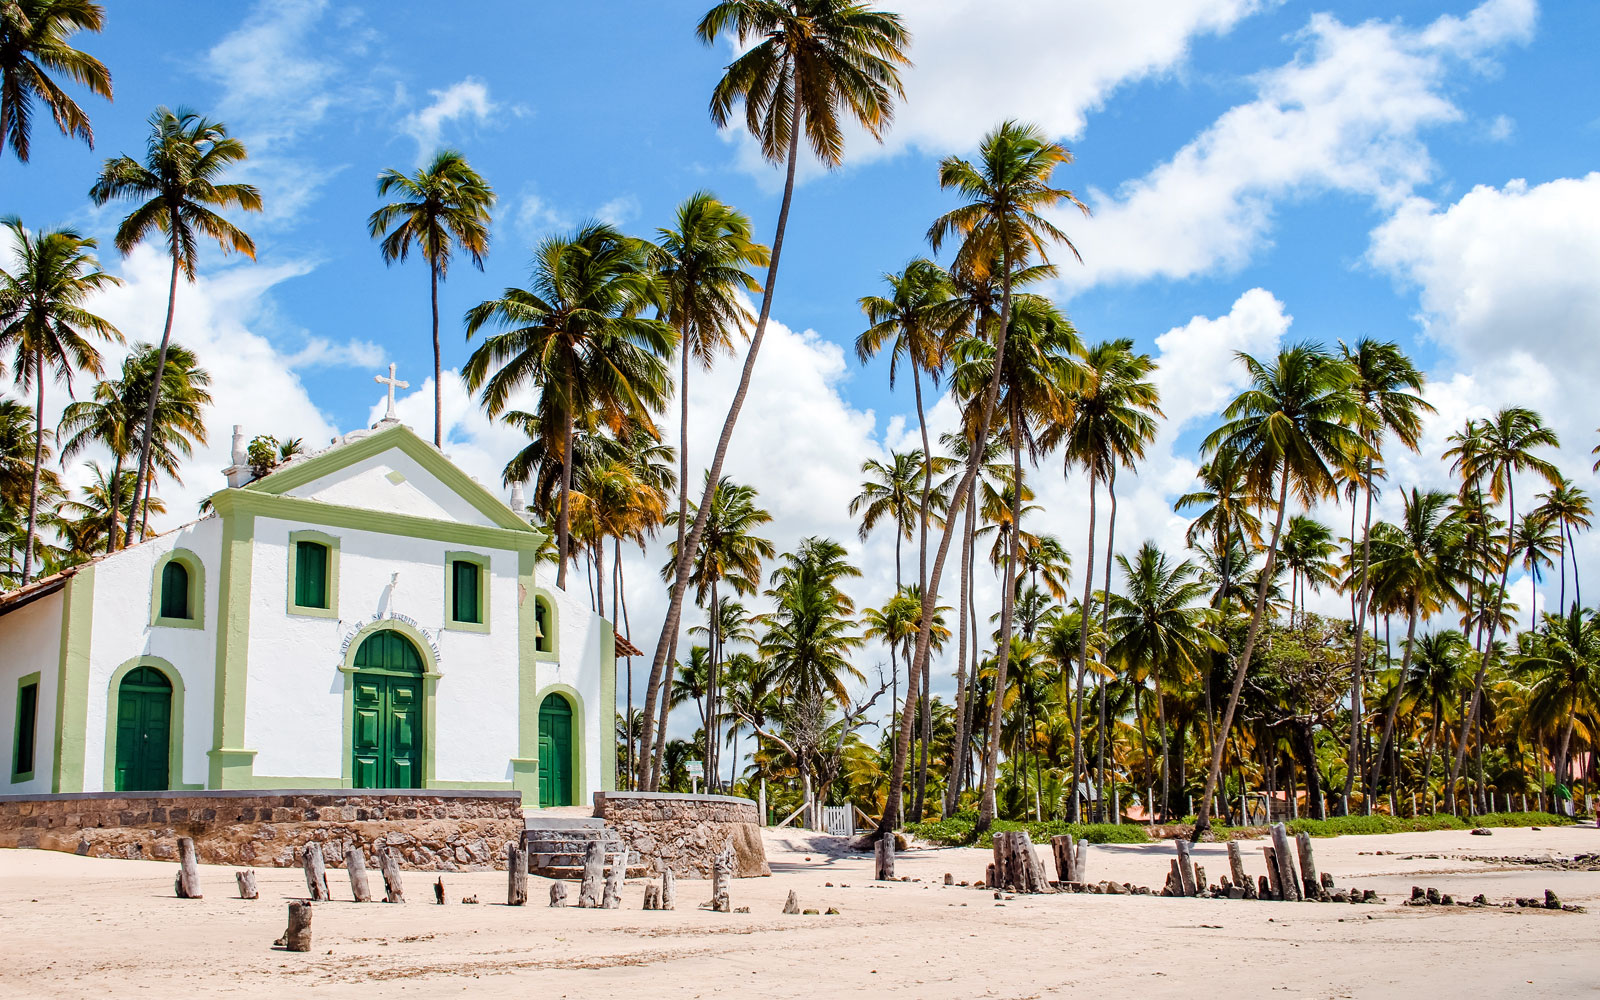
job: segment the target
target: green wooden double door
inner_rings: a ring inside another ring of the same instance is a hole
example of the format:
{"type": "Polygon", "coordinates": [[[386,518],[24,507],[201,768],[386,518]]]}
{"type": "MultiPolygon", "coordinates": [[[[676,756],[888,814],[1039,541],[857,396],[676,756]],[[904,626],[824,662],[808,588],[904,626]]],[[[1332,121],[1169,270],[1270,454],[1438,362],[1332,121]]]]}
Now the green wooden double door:
{"type": "Polygon", "coordinates": [[[140,667],[129,672],[120,683],[117,696],[116,741],[114,782],[116,791],[156,791],[169,789],[170,756],[173,692],[171,682],[160,671],[150,667],[140,667]]]}
{"type": "Polygon", "coordinates": [[[353,679],[352,758],[352,784],[358,788],[421,788],[423,779],[423,683],[421,659],[414,646],[398,632],[384,630],[369,636],[359,648],[353,664],[358,670],[353,679]]]}
{"type": "Polygon", "coordinates": [[[565,698],[552,692],[540,704],[538,720],[539,801],[541,807],[574,805],[574,776],[572,772],[573,720],[571,707],[565,698]]]}

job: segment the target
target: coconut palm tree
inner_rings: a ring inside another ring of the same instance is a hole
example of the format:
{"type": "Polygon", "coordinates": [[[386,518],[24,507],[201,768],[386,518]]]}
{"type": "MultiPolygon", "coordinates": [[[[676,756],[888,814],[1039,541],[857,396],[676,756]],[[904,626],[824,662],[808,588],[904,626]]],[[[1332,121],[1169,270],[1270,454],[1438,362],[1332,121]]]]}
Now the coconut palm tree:
{"type": "Polygon", "coordinates": [[[1536,449],[1560,447],[1558,437],[1534,411],[1521,407],[1510,407],[1501,410],[1482,424],[1481,442],[1470,446],[1458,445],[1446,452],[1445,457],[1455,459],[1454,466],[1465,482],[1486,483],[1490,497],[1496,504],[1503,500],[1507,505],[1506,531],[1499,583],[1494,596],[1494,616],[1489,620],[1482,654],[1448,780],[1448,788],[1453,807],[1456,784],[1466,752],[1468,732],[1475,723],[1499,621],[1500,611],[1505,602],[1507,579],[1514,549],[1514,528],[1516,522],[1514,477],[1518,474],[1531,473],[1553,486],[1561,479],[1554,465],[1536,454],[1536,449]]]}
{"type": "MultiPolygon", "coordinates": [[[[769,163],[786,162],[786,178],[760,305],[736,392],[731,402],[710,465],[709,484],[720,481],[724,461],[767,328],[793,195],[802,134],[819,161],[830,170],[843,161],[845,127],[852,120],[879,141],[892,120],[894,100],[903,96],[898,67],[910,64],[905,52],[911,39],[897,14],[875,10],[855,0],[722,0],[705,14],[695,32],[707,46],[728,34],[740,52],[713,88],[709,111],[714,125],[726,127],[737,105],[743,105],[745,123],[769,163]]],[[[688,554],[697,550],[703,523],[696,521],[685,540],[653,662],[646,706],[646,737],[650,736],[654,691],[677,640],[684,596],[691,570],[688,554]]],[[[640,788],[655,789],[660,769],[659,754],[640,764],[640,788]]],[[[709,494],[697,507],[703,512],[709,510],[709,494]]]]}
{"type": "Polygon", "coordinates": [[[529,288],[506,288],[501,296],[468,309],[465,319],[468,339],[492,324],[502,331],[485,337],[463,368],[469,389],[478,392],[484,409],[493,418],[503,412],[515,392],[531,384],[540,388],[538,429],[550,439],[544,451],[562,458],[557,513],[558,587],[565,589],[569,545],[574,431],[580,422],[598,421],[617,433],[632,427],[654,427],[650,414],[660,412],[670,394],[670,378],[663,360],[675,348],[676,334],[663,320],[640,317],[641,310],[660,301],[658,280],[649,266],[645,245],[604,223],[590,223],[570,236],[548,236],[536,249],[529,288]]]}
{"type": "MultiPolygon", "coordinates": [[[[35,411],[22,402],[8,398],[0,398],[0,538],[4,545],[4,575],[13,579],[19,576],[20,564],[16,558],[17,550],[26,546],[26,511],[32,495],[36,450],[42,463],[51,459],[53,452],[48,433],[43,442],[38,439],[35,411]]],[[[41,505],[45,506],[44,498],[60,496],[61,492],[59,478],[52,468],[39,468],[41,505]]]]}
{"type": "MultiPolygon", "coordinates": [[[[1156,366],[1148,355],[1134,354],[1131,340],[1121,339],[1098,343],[1083,357],[1083,377],[1073,393],[1071,408],[1047,436],[1050,445],[1061,445],[1066,469],[1082,465],[1089,480],[1088,544],[1084,580],[1083,608],[1091,609],[1095,556],[1097,487],[1101,480],[1108,482],[1112,504],[1106,567],[1106,591],[1110,591],[1110,566],[1114,532],[1115,504],[1114,480],[1117,466],[1134,467],[1157,431],[1155,418],[1163,415],[1159,407],[1159,390],[1148,378],[1156,366]]],[[[1074,785],[1082,778],[1084,763],[1081,741],[1082,689],[1076,691],[1074,785]]],[[[1081,625],[1079,661],[1086,663],[1089,623],[1088,613],[1081,625]]],[[[1074,795],[1072,820],[1077,821],[1078,798],[1074,795]]],[[[1099,769],[1103,780],[1103,758],[1099,769]]],[[[1104,705],[1103,685],[1100,702],[1104,705]]]]}
{"type": "Polygon", "coordinates": [[[1454,705],[1465,692],[1468,679],[1467,671],[1470,648],[1462,634],[1452,629],[1442,629],[1413,640],[1408,639],[1405,653],[1407,664],[1401,672],[1403,694],[1416,706],[1429,708],[1429,727],[1423,785],[1431,790],[1434,760],[1438,749],[1439,729],[1444,722],[1448,707],[1454,705]]]}
{"type": "Polygon", "coordinates": [[[1364,458],[1369,447],[1358,431],[1361,417],[1358,401],[1351,389],[1353,374],[1349,366],[1313,344],[1299,344],[1283,349],[1270,363],[1239,353],[1252,383],[1223,412],[1224,423],[1204,440],[1202,448],[1208,456],[1227,450],[1239,457],[1247,492],[1263,497],[1275,494],[1276,515],[1246,639],[1236,664],[1230,694],[1211,752],[1211,761],[1198,810],[1194,839],[1209,829],[1211,805],[1221,773],[1222,757],[1265,612],[1269,582],[1273,576],[1290,495],[1306,507],[1337,489],[1336,471],[1364,458]]]}
{"type": "Polygon", "coordinates": [[[1295,515],[1290,520],[1280,544],[1280,557],[1291,576],[1291,628],[1297,593],[1299,608],[1304,621],[1307,587],[1318,592],[1326,586],[1337,585],[1333,555],[1337,548],[1330,528],[1325,524],[1307,515],[1295,515]]]}
{"type": "Polygon", "coordinates": [[[783,564],[773,571],[766,595],[774,602],[774,610],[759,619],[764,629],[759,642],[759,652],[771,670],[775,687],[791,702],[816,701],[829,697],[842,704],[850,703],[849,681],[861,681],[864,675],[849,660],[848,653],[866,641],[854,631],[854,602],[837,586],[841,579],[860,576],[860,571],[845,561],[845,549],[833,540],[811,537],[803,539],[797,552],[785,554],[783,564]]]}
{"type": "Polygon", "coordinates": [[[97,376],[102,372],[101,356],[91,340],[122,342],[122,335],[113,324],[85,308],[88,297],[121,281],[99,269],[96,241],[69,228],[30,233],[14,215],[0,218],[15,244],[11,270],[0,269],[0,353],[11,352],[15,383],[24,391],[34,389],[34,451],[20,583],[27,584],[32,578],[34,536],[38,519],[39,495],[46,433],[43,422],[47,370],[72,393],[73,372],[81,369],[97,376]]]}
{"type": "MultiPolygon", "coordinates": [[[[125,155],[107,160],[89,194],[97,207],[115,199],[144,199],[119,225],[114,245],[124,256],[158,232],[171,264],[165,324],[159,347],[154,383],[162,384],[173,322],[179,273],[192,283],[196,279],[200,239],[214,239],[224,252],[238,252],[255,259],[255,246],[249,234],[218,214],[218,210],[261,211],[261,193],[253,185],[219,182],[229,168],[249,157],[244,143],[230,135],[226,124],[212,121],[189,109],[158,107],[149,120],[150,133],[143,163],[125,155]]],[[[136,491],[148,487],[157,395],[152,393],[147,402],[141,436],[136,491]]],[[[123,545],[132,536],[132,519],[124,526],[123,545]]]]}
{"type": "Polygon", "coordinates": [[[438,283],[445,279],[455,250],[460,249],[481,272],[489,249],[491,213],[496,197],[490,185],[472,168],[462,153],[448,148],[437,151],[430,163],[409,176],[394,167],[382,171],[375,185],[379,198],[397,197],[369,215],[367,226],[370,238],[381,239],[380,252],[386,265],[405,261],[414,246],[429,267],[434,371],[435,420],[434,445],[442,448],[442,374],[439,332],[438,283]]]}
{"type": "Polygon", "coordinates": [[[1536,498],[1541,502],[1535,513],[1555,524],[1559,534],[1560,578],[1560,594],[1558,614],[1565,614],[1567,607],[1565,596],[1567,553],[1572,550],[1573,558],[1572,563],[1576,605],[1582,608],[1581,593],[1574,541],[1575,530],[1590,530],[1593,510],[1586,492],[1563,477],[1546,492],[1536,498]]]}
{"type": "Polygon", "coordinates": [[[1529,630],[1535,629],[1538,603],[1538,586],[1543,578],[1543,571],[1555,565],[1554,555],[1560,552],[1563,539],[1558,528],[1536,511],[1522,515],[1512,536],[1511,558],[1519,562],[1530,578],[1529,630]]]}
{"type": "Polygon", "coordinates": [[[12,0],[0,4],[0,152],[8,141],[19,162],[28,162],[35,98],[43,104],[64,136],[81,138],[93,149],[93,132],[88,115],[48,74],[57,70],[99,96],[112,99],[112,75],[100,61],[70,45],[71,36],[80,31],[100,32],[104,24],[104,6],[89,0],[12,0]]]}
{"type": "MultiPolygon", "coordinates": [[[[87,559],[103,547],[117,527],[119,519],[127,516],[126,506],[132,503],[134,470],[108,470],[96,462],[88,462],[89,482],[81,488],[80,499],[63,499],[57,506],[55,514],[58,532],[67,540],[73,556],[87,559]]],[[[159,498],[146,495],[145,499],[151,510],[158,514],[165,513],[165,505],[159,498]]]]}
{"type": "Polygon", "coordinates": [[[880,523],[887,522],[895,529],[895,585],[897,594],[902,585],[901,541],[912,539],[918,523],[919,501],[919,481],[927,465],[920,451],[890,453],[888,462],[870,458],[862,464],[860,470],[865,477],[860,491],[850,502],[848,509],[851,516],[860,518],[858,533],[863,543],[880,523]]]}
{"type": "Polygon", "coordinates": [[[1579,715],[1593,716],[1600,711],[1600,620],[1593,614],[1586,616],[1576,605],[1563,615],[1545,615],[1541,626],[1524,645],[1522,653],[1517,659],[1520,667],[1536,674],[1529,706],[1530,717],[1538,723],[1561,733],[1555,759],[1555,779],[1559,784],[1567,782],[1572,736],[1579,715]]]}

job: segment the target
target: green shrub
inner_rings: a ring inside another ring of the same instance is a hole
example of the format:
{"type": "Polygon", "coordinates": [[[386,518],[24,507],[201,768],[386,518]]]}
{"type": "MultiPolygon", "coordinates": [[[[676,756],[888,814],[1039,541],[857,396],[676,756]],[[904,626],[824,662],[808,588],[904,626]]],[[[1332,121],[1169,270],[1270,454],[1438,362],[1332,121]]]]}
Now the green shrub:
{"type": "MultiPolygon", "coordinates": [[[[1003,832],[1026,830],[1035,844],[1048,842],[1050,837],[1068,834],[1095,844],[1112,843],[1149,843],[1150,839],[1144,827],[1136,824],[1074,824],[1058,821],[1028,822],[996,820],[990,832],[1003,832]]],[[[939,821],[908,824],[907,829],[912,835],[922,840],[946,846],[973,844],[976,816],[970,812],[939,821]]]]}
{"type": "Polygon", "coordinates": [[[1287,823],[1289,832],[1305,832],[1314,837],[1471,829],[1477,827],[1514,827],[1567,825],[1571,820],[1551,814],[1536,812],[1515,813],[1494,813],[1471,817],[1459,817],[1448,814],[1413,817],[1393,817],[1385,815],[1336,817],[1325,820],[1300,819],[1287,823]]]}

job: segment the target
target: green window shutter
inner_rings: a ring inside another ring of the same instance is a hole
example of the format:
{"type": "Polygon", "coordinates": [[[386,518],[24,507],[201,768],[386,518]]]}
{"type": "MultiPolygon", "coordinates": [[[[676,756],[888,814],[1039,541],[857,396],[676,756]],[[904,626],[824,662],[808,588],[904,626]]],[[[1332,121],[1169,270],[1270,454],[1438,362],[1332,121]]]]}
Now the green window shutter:
{"type": "Polygon", "coordinates": [[[326,609],[328,589],[327,571],[328,551],[326,546],[316,542],[298,541],[296,545],[295,603],[302,607],[326,609]]]}
{"type": "Polygon", "coordinates": [[[482,623],[480,597],[480,568],[477,564],[463,560],[457,560],[452,563],[452,619],[459,622],[474,623],[482,623]]]}
{"type": "Polygon", "coordinates": [[[38,693],[38,683],[31,683],[19,687],[12,774],[17,775],[30,773],[34,770],[38,693]]]}
{"type": "Polygon", "coordinates": [[[188,597],[189,583],[189,575],[185,566],[176,560],[171,560],[163,567],[161,578],[160,617],[172,619],[186,619],[190,618],[188,597]]]}
{"type": "Polygon", "coordinates": [[[544,598],[538,597],[535,601],[535,615],[538,632],[535,647],[538,652],[551,652],[553,640],[548,606],[544,598]]]}

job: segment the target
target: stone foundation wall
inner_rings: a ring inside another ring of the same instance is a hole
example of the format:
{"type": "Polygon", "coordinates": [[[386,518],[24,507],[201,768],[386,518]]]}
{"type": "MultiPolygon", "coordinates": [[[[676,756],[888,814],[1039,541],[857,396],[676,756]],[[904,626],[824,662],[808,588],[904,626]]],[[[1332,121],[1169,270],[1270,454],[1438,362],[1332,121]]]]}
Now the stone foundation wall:
{"type": "Polygon", "coordinates": [[[442,871],[503,869],[505,844],[521,838],[523,823],[520,792],[310,790],[306,791],[224,791],[62,794],[38,796],[0,796],[0,848],[39,848],[96,857],[175,860],[177,837],[192,836],[202,863],[268,867],[296,867],[300,848],[312,841],[321,842],[328,864],[342,867],[345,851],[353,846],[366,852],[369,867],[376,867],[375,851],[386,846],[396,849],[405,868],[442,871]]]}
{"type": "Polygon", "coordinates": [[[755,802],[731,796],[625,792],[607,792],[595,794],[595,815],[602,818],[656,872],[670,870],[679,877],[710,878],[714,857],[730,841],[735,848],[735,877],[770,876],[760,834],[760,816],[755,802]]]}

